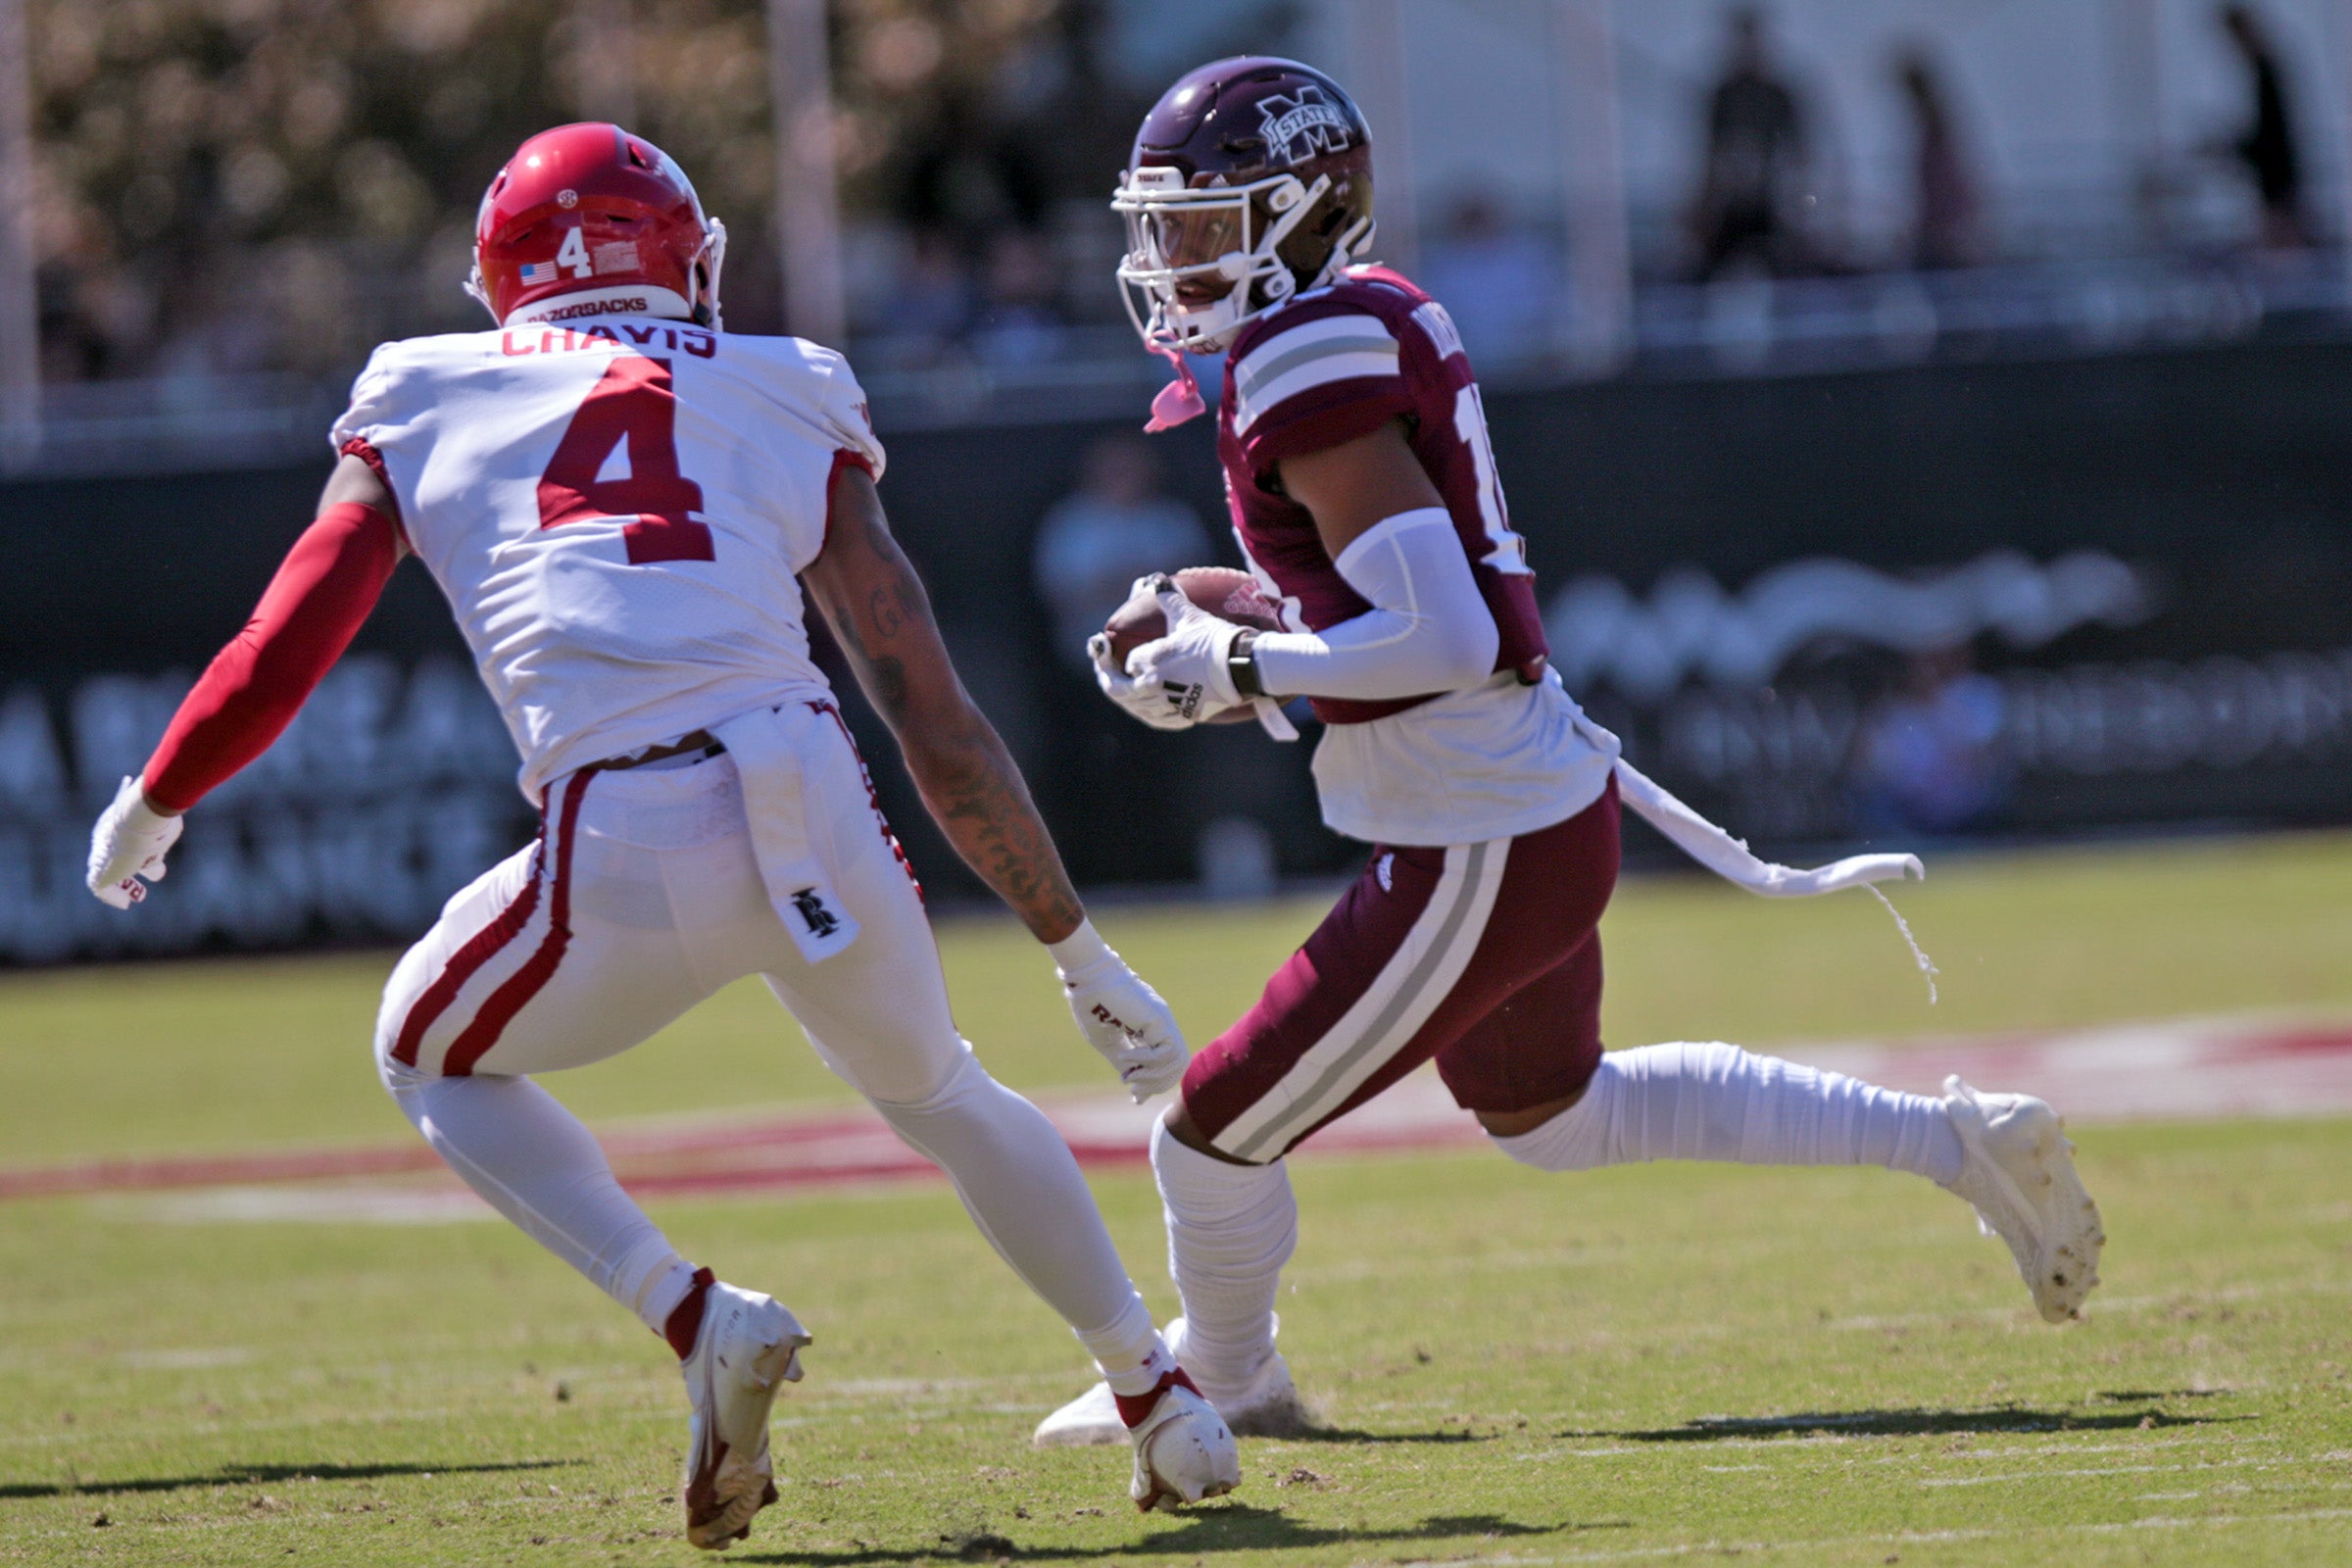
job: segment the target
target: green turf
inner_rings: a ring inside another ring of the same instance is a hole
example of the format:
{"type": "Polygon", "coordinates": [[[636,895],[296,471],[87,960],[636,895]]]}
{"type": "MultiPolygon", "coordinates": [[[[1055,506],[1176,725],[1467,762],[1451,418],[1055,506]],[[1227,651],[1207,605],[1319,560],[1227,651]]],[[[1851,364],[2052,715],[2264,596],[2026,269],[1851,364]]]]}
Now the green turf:
{"type": "MultiPolygon", "coordinates": [[[[2352,1412],[2343,1323],[2352,1288],[2352,1125],[2315,1124],[2091,1132],[2082,1142],[2115,1239],[2093,1320],[2060,1332],[2031,1319],[2005,1257],[1943,1194],[1886,1174],[1650,1167],[1549,1180],[1482,1154],[1300,1166],[1303,1238],[1283,1303],[1286,1347],[1334,1430],[1320,1441],[1247,1444],[1245,1491],[1185,1517],[1139,1520],[1125,1505],[1120,1453],[1030,1451],[1028,1425],[1082,1383],[1071,1342],[991,1258],[939,1189],[663,1208],[661,1215],[691,1253],[787,1295],[818,1335],[808,1381],[779,1407],[783,1497],[737,1558],[849,1566],[933,1558],[1294,1564],[1435,1559],[1517,1563],[1728,1553],[1773,1563],[2330,1562],[2352,1557],[2352,1412]]],[[[680,1404],[660,1346],[516,1235],[494,1223],[407,1228],[157,1224],[132,1200],[18,1205],[0,1230],[0,1559],[60,1562],[686,1563],[670,1490],[680,1404]]],[[[1099,1184],[1127,1256],[1155,1258],[1158,1224],[1140,1176],[1099,1184]]]]}
{"type": "MultiPolygon", "coordinates": [[[[931,1559],[1259,1564],[1740,1559],[1792,1564],[2352,1562],[2352,1122],[2088,1130],[2082,1159],[2113,1237],[2090,1324],[2058,1332],[2033,1321],[2006,1258],[1943,1194],[1888,1174],[1653,1166],[1547,1180],[1483,1153],[1299,1165],[1303,1241],[1283,1302],[1286,1348],[1334,1429],[1321,1441],[1248,1445],[1244,1493],[1184,1517],[1138,1520],[1124,1504],[1121,1455],[1028,1450],[1028,1426],[1084,1381],[1073,1345],[990,1255],[940,1187],[662,1206],[657,1213],[688,1253],[790,1299],[820,1337],[778,1429],[785,1496],[735,1558],[855,1568],[931,1559]]],[[[0,1205],[0,1562],[686,1563],[672,1493],[681,1406],[660,1345],[504,1225],[188,1224],[139,1194],[0,1205]]],[[[1933,1012],[1882,912],[1861,897],[1781,906],[1680,878],[1629,886],[1608,923],[1613,1039],[1718,1035],[1757,1042],[2276,1007],[2342,1012],[2352,1002],[2352,838],[2312,838],[1955,861],[1902,902],[1946,976],[1933,1012]]],[[[72,970],[0,982],[0,1162],[410,1135],[373,1087],[364,1045],[384,956],[72,970]]],[[[554,1085],[595,1117],[837,1095],[761,993],[736,989],[642,1052],[554,1085]]],[[[1015,930],[964,921],[942,939],[962,1022],[1003,1074],[1023,1085],[1100,1084],[1102,1068],[1069,1035],[1041,960],[1015,930]]],[[[1102,923],[1166,988],[1199,1038],[1225,1022],[1316,911],[1295,904],[1263,911],[1106,909],[1102,923]]],[[[1171,1309],[1150,1187],[1133,1173],[1097,1182],[1121,1247],[1161,1312],[1171,1309]]]]}
{"type": "MultiPolygon", "coordinates": [[[[1766,902],[1700,875],[1632,880],[1620,892],[1603,926],[1609,972],[1606,1026],[1612,1044],[1713,1037],[1754,1044],[1939,1031],[2043,1027],[2263,1007],[2352,1007],[2352,835],[2211,841],[2163,847],[1952,859],[1896,897],[1943,975],[1935,1008],[1883,910],[1860,893],[1814,901],[1766,902]]],[[[0,1161],[13,1164],[73,1157],[410,1136],[368,1066],[368,1041],[390,954],[83,969],[0,978],[0,1161]]],[[[847,1096],[756,980],[729,988],[645,1048],[549,1082],[590,1118],[847,1096]]],[[[1101,1085],[1103,1069],[1071,1031],[1043,954],[1008,920],[961,918],[943,927],[942,946],[959,1022],[998,1075],[1023,1089],[1101,1085]]],[[[1198,1045],[1245,1009],[1273,965],[1311,928],[1323,906],[1298,900],[1265,907],[1100,910],[1102,928],[1168,997],[1198,1045]]]]}

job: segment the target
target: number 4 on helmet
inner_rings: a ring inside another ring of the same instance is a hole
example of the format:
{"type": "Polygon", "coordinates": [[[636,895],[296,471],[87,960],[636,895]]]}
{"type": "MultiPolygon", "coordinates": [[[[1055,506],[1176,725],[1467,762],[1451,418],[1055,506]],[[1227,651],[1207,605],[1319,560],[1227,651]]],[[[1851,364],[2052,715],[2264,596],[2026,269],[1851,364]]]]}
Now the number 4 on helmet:
{"type": "Polygon", "coordinates": [[[466,286],[502,326],[537,318],[539,306],[564,309],[635,301],[635,313],[686,317],[706,327],[720,325],[718,291],[726,236],[723,223],[706,217],[693,186],[673,162],[655,145],[608,122],[559,126],[525,141],[488,187],[477,215],[474,270],[466,286]]]}

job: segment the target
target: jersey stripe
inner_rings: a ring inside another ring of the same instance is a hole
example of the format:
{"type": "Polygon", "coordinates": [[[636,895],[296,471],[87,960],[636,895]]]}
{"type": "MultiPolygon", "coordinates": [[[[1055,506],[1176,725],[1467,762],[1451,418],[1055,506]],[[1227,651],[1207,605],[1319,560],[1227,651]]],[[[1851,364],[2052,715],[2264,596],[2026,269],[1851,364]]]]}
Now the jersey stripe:
{"type": "Polygon", "coordinates": [[[1394,353],[1396,346],[1395,338],[1379,318],[1361,315],[1344,315],[1317,320],[1270,336],[1233,368],[1238,389],[1250,394],[1297,365],[1319,355],[1360,349],[1374,352],[1384,347],[1394,353]]]}
{"type": "Polygon", "coordinates": [[[1344,353],[1321,358],[1300,366],[1266,387],[1256,398],[1243,397],[1237,407],[1236,435],[1245,434],[1263,416],[1298,394],[1325,384],[1359,378],[1395,379],[1398,373],[1397,348],[1392,342],[1384,352],[1344,353]]]}
{"type": "Polygon", "coordinates": [[[1279,404],[1304,390],[1344,379],[1398,375],[1398,344],[1377,318],[1349,315],[1310,322],[1274,336],[1232,368],[1232,380],[1236,403],[1235,431],[1240,434],[1279,404]]]}

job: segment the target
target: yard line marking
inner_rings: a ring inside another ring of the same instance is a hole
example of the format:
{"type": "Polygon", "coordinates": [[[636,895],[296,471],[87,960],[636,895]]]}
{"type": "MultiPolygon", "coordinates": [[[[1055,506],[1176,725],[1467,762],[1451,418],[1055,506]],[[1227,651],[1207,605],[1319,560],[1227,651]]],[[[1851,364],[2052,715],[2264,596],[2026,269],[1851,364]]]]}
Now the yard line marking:
{"type": "MultiPolygon", "coordinates": [[[[2352,1112],[2352,1019],[2296,1020],[2268,1015],[2120,1024],[2059,1032],[1779,1046],[1772,1054],[1901,1090],[1936,1094],[1946,1073],[2045,1098],[2077,1121],[2317,1116],[2352,1112]]],[[[112,1159],[0,1169],[0,1200],[130,1191],[239,1191],[190,1217],[419,1222],[489,1214],[464,1192],[421,1141],[387,1145],[239,1152],[209,1155],[112,1159]],[[281,1212],[259,1193],[304,1186],[312,1212],[281,1212]],[[404,1182],[384,1188],[386,1177],[417,1177],[414,1195],[404,1182]],[[350,1185],[369,1177],[368,1194],[350,1185]]],[[[642,1199],[704,1198],[941,1177],[863,1106],[829,1105],[626,1120],[598,1128],[623,1185],[642,1199]]],[[[1472,1147],[1486,1140],[1426,1068],[1303,1144],[1303,1153],[1355,1155],[1472,1147]]],[[[1088,1168],[1141,1166],[1156,1110],[1113,1091],[1033,1096],[1088,1168]]],[[[2014,1316],[2005,1310],[1838,1320],[1838,1327],[1863,1328],[2014,1316]]]]}
{"type": "MultiPolygon", "coordinates": [[[[2157,1295],[2096,1298],[2095,1311],[2116,1312],[2244,1301],[2282,1295],[2352,1293],[2352,1282],[2317,1279],[2183,1290],[2157,1295]]],[[[1958,1321],[1995,1321],[2018,1317],[2023,1309],[1970,1307],[1927,1312],[1834,1319],[1824,1326],[1832,1329],[1852,1330],[1937,1326],[1958,1321]]]]}
{"type": "Polygon", "coordinates": [[[2042,1470],[1984,1476],[1923,1479],[1917,1484],[1924,1487],[1964,1487],[2048,1479],[2079,1478],[2131,1474],[2175,1473],[2199,1470],[2249,1467],[2273,1470],[2293,1461],[2247,1459],[2219,1460],[2194,1464],[2142,1465],[2042,1470]]]}
{"type": "Polygon", "coordinates": [[[2295,1512],[2248,1515],[2215,1515],[2191,1518],[2154,1516],[2129,1521],[2057,1525],[2025,1525],[2005,1530],[1984,1529],[1907,1532],[1772,1541],[1728,1542],[1719,1540],[1646,1547],[1619,1548],[1538,1555],[1504,1553],[1438,1559],[1404,1559],[1393,1568],[1540,1568],[1544,1565],[1642,1560],[1698,1555],[1788,1554],[1858,1545],[1936,1544],[2052,1535],[2120,1533],[2125,1531],[2200,1529],[2249,1523],[2317,1523],[2352,1518],[2352,1509],[2318,1509],[2295,1512]]]}

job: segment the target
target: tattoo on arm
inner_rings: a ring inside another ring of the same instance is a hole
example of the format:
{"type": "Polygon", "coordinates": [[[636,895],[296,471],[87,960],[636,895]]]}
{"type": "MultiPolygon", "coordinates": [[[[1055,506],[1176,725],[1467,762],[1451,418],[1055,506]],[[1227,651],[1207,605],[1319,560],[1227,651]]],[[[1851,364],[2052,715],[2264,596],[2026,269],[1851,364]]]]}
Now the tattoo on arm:
{"type": "Polygon", "coordinates": [[[895,733],[926,807],[965,862],[1007,903],[1042,941],[1059,940],[1083,919],[1082,906],[1011,755],[956,678],[918,577],[891,536],[870,481],[852,470],[837,479],[835,521],[825,549],[807,573],[807,582],[853,665],[860,685],[895,733]]]}
{"type": "Polygon", "coordinates": [[[914,764],[915,749],[907,750],[927,806],[967,863],[1022,917],[1039,939],[1053,942],[1071,933],[1084,917],[1083,908],[1014,763],[992,728],[980,717],[975,733],[953,745],[923,749],[932,753],[926,764],[914,764]]]}

